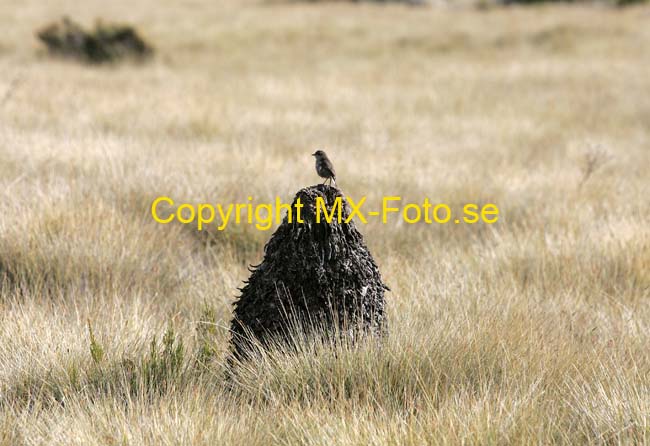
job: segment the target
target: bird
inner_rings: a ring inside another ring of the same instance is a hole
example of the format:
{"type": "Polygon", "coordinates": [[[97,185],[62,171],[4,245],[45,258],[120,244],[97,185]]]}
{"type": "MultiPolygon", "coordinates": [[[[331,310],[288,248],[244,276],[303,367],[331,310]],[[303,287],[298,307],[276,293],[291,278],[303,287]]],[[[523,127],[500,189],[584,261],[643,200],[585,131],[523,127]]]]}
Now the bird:
{"type": "Polygon", "coordinates": [[[315,166],[317,174],[321,177],[325,179],[324,184],[329,180],[331,186],[332,182],[336,185],[336,175],[335,170],[332,163],[329,159],[325,152],[321,150],[318,150],[311,155],[315,157],[315,166]]]}

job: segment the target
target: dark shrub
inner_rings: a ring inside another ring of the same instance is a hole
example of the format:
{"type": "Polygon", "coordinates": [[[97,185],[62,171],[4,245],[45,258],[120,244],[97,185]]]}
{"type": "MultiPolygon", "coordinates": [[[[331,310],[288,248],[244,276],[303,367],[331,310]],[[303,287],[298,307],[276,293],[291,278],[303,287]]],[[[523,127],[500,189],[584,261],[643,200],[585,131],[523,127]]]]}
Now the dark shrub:
{"type": "Polygon", "coordinates": [[[127,57],[142,59],[151,55],[153,51],[150,45],[139,36],[135,29],[129,26],[111,24],[105,25],[100,22],[96,24],[95,29],[91,31],[86,30],[65,16],[61,21],[49,24],[37,32],[37,36],[47,47],[51,54],[56,55],[70,57],[93,63],[111,62],[127,57]]]}

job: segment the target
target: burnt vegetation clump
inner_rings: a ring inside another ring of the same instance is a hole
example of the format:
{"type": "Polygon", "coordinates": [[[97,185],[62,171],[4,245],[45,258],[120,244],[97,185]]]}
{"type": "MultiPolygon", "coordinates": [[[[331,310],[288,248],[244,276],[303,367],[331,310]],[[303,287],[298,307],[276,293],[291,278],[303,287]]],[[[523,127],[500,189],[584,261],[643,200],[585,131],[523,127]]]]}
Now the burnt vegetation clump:
{"type": "Polygon", "coordinates": [[[338,188],[320,184],[304,188],[296,194],[291,209],[294,210],[298,199],[303,206],[301,212],[302,223],[298,222],[295,211],[291,222],[287,215],[265,246],[263,262],[251,270],[252,274],[241,291],[241,295],[234,305],[234,315],[231,325],[231,342],[234,356],[239,359],[247,357],[255,345],[264,347],[276,341],[290,344],[296,329],[309,333],[335,337],[343,335],[354,339],[361,335],[381,336],[387,331],[384,294],[388,288],[383,282],[378,268],[354,222],[345,223],[350,211],[345,197],[338,188]],[[328,223],[321,211],[321,222],[317,222],[317,200],[320,196],[329,213],[336,209],[337,198],[341,203],[341,223],[336,216],[328,223]]]}
{"type": "Polygon", "coordinates": [[[51,55],[67,57],[89,63],[101,63],[114,62],[122,59],[143,60],[153,55],[153,48],[139,34],[132,26],[117,24],[104,24],[98,20],[93,30],[87,30],[65,16],[61,21],[52,23],[42,28],[36,33],[38,38],[46,45],[51,55]]]}

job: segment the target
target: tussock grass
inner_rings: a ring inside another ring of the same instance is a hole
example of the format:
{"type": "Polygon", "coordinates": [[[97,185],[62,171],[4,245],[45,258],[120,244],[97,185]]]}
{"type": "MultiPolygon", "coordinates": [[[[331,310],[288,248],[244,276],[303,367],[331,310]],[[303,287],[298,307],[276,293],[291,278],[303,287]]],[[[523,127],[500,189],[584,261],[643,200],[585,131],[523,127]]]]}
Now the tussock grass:
{"type": "Polygon", "coordinates": [[[337,4],[182,3],[118,2],[86,5],[74,15],[88,24],[96,17],[133,23],[155,43],[161,57],[146,66],[81,67],[40,58],[23,38],[43,22],[62,15],[66,2],[9,1],[0,16],[4,39],[0,47],[0,214],[0,445],[69,444],[341,444],[642,444],[650,442],[650,315],[649,136],[650,101],[641,93],[650,90],[647,10],[555,6],[477,10],[337,4]],[[201,232],[181,224],[158,225],[148,216],[152,199],[165,194],[179,203],[260,201],[290,200],[299,188],[317,181],[308,155],[318,146],[328,150],[345,193],[378,208],[384,195],[448,203],[454,210],[469,202],[498,204],[501,220],[493,226],[370,223],[360,227],[388,285],[389,336],[381,342],[330,343],[296,334],[297,348],[278,345],[226,374],[230,307],[250,263],[258,263],[268,235],[247,227],[201,232]]]}

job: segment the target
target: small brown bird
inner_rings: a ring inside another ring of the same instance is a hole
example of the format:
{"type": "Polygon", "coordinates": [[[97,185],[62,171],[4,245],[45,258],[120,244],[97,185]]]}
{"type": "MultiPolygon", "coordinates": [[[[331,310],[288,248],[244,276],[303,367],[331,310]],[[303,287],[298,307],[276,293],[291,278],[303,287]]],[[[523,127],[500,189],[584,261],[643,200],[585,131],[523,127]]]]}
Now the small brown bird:
{"type": "Polygon", "coordinates": [[[325,152],[321,150],[318,150],[311,155],[316,158],[315,163],[316,172],[320,177],[325,178],[324,184],[329,180],[331,186],[332,182],[336,185],[336,174],[333,165],[327,156],[325,152]]]}

